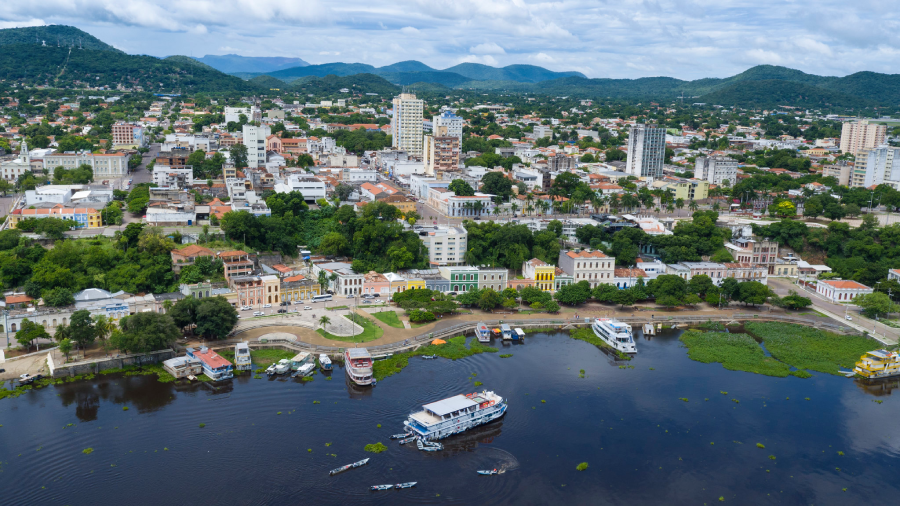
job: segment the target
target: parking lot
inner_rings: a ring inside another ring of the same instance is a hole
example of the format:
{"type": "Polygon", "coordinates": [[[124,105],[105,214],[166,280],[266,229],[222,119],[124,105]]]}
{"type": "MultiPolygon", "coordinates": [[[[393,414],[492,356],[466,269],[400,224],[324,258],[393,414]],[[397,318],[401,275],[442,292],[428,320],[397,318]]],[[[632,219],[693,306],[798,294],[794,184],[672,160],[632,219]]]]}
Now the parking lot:
{"type": "Polygon", "coordinates": [[[239,318],[243,319],[282,314],[296,314],[303,317],[306,312],[310,317],[318,311],[318,316],[322,315],[327,308],[344,307],[353,308],[357,306],[366,307],[389,302],[386,298],[375,297],[367,298],[363,296],[349,296],[334,295],[331,301],[313,302],[308,300],[285,303],[259,305],[239,307],[238,312],[239,318]]]}

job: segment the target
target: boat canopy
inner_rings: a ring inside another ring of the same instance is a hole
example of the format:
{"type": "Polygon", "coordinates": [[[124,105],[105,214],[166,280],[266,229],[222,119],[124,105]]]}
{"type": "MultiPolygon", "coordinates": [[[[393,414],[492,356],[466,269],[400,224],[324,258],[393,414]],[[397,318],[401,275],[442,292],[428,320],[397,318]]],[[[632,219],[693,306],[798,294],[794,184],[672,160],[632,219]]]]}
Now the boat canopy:
{"type": "Polygon", "coordinates": [[[453,397],[432,403],[423,406],[425,409],[440,417],[441,417],[477,406],[479,404],[461,394],[453,397]]]}
{"type": "Polygon", "coordinates": [[[448,342],[442,339],[434,339],[431,344],[434,345],[440,345],[445,344],[448,342]]]}

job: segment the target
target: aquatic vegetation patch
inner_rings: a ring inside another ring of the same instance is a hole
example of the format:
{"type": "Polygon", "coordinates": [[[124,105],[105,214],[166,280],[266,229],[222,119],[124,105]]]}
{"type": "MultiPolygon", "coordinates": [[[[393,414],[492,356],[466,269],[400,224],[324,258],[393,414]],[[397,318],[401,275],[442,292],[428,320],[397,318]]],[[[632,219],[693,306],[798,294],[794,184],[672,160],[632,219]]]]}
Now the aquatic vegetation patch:
{"type": "Polygon", "coordinates": [[[457,336],[449,339],[446,344],[425,346],[408,352],[395,354],[389,358],[375,361],[373,366],[374,376],[377,381],[392,376],[407,366],[411,357],[426,355],[434,355],[453,360],[459,359],[482,353],[494,353],[500,350],[482,344],[473,339],[467,348],[465,336],[457,336]]]}
{"type": "MultiPolygon", "coordinates": [[[[251,349],[251,359],[254,364],[261,365],[268,365],[277,362],[282,359],[291,359],[296,355],[296,351],[290,351],[272,348],[270,349],[251,349]]],[[[265,372],[265,369],[257,369],[257,373],[265,372]]]]}
{"type": "Polygon", "coordinates": [[[762,443],[758,443],[755,445],[759,448],[764,449],[765,447],[762,443]]]}
{"type": "Polygon", "coordinates": [[[863,354],[880,347],[879,343],[866,337],[833,333],[806,326],[776,322],[748,322],[745,326],[747,331],[762,339],[767,349],[775,358],[796,368],[838,375],[841,367],[852,369],[863,354]]]}
{"type": "Polygon", "coordinates": [[[123,406],[122,409],[124,411],[128,411],[129,409],[129,407],[127,406],[123,406]]]}
{"type": "Polygon", "coordinates": [[[680,398],[678,399],[684,402],[689,402],[689,399],[685,397],[680,398]]]}
{"type": "Polygon", "coordinates": [[[199,428],[203,428],[207,425],[204,423],[200,423],[199,426],[199,428]]]}
{"type": "Polygon", "coordinates": [[[364,451],[374,453],[380,453],[386,451],[387,447],[380,442],[373,444],[369,444],[364,447],[364,451]]]}
{"type": "Polygon", "coordinates": [[[510,358],[514,355],[512,354],[502,354],[498,356],[501,358],[510,358]]]}
{"type": "Polygon", "coordinates": [[[776,457],[774,455],[770,455],[767,457],[771,460],[776,460],[776,457]]]}
{"type": "Polygon", "coordinates": [[[82,453],[87,455],[92,453],[94,450],[93,448],[89,447],[90,448],[85,448],[82,452],[82,453]]]}
{"type": "Polygon", "coordinates": [[[791,371],[789,374],[797,377],[806,379],[807,378],[811,378],[812,374],[802,369],[796,369],[798,370],[791,371]]]}
{"type": "Polygon", "coordinates": [[[576,470],[578,471],[582,471],[586,470],[589,466],[587,462],[582,462],[576,466],[576,470]]]}
{"type": "MultiPolygon", "coordinates": [[[[746,334],[737,334],[718,332],[709,332],[687,331],[681,335],[680,340],[688,347],[688,356],[693,360],[704,363],[721,363],[724,368],[731,370],[743,371],[778,377],[786,377],[790,372],[790,366],[766,355],[753,338],[746,334]]],[[[722,392],[724,396],[728,392],[722,392]]]]}
{"type": "Polygon", "coordinates": [[[483,383],[479,381],[476,381],[473,386],[476,387],[483,385],[483,383]]]}

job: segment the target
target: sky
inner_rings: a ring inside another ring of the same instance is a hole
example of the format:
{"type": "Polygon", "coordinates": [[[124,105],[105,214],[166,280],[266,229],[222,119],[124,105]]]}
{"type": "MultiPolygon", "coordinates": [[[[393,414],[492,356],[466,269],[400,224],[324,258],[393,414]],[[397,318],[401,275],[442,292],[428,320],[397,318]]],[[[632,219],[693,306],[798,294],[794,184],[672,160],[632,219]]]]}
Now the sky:
{"type": "Polygon", "coordinates": [[[531,64],[558,71],[578,70],[589,77],[629,78],[667,76],[688,79],[731,76],[759,64],[782,65],[815,74],[841,76],[864,70],[895,74],[900,66],[900,11],[893,2],[880,0],[752,0],[566,0],[554,1],[510,0],[340,0],[44,0],[7,2],[0,14],[0,28],[53,24],[73,25],[128,53],[160,56],[222,54],[299,57],[310,63],[357,62],[380,66],[406,60],[418,60],[440,70],[466,61],[492,65],[531,64]]]}

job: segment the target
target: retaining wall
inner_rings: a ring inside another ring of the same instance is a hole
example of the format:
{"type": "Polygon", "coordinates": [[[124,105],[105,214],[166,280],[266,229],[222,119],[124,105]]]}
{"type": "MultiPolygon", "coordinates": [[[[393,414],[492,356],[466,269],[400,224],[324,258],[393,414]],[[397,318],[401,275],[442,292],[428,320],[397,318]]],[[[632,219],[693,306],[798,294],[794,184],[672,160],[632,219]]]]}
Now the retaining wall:
{"type": "Polygon", "coordinates": [[[122,355],[118,357],[63,363],[63,357],[57,353],[48,352],[48,364],[50,372],[50,376],[54,378],[87,374],[96,374],[103,370],[123,368],[128,366],[152,364],[159,363],[175,356],[175,352],[171,349],[167,349],[143,354],[136,354],[122,355]]]}

